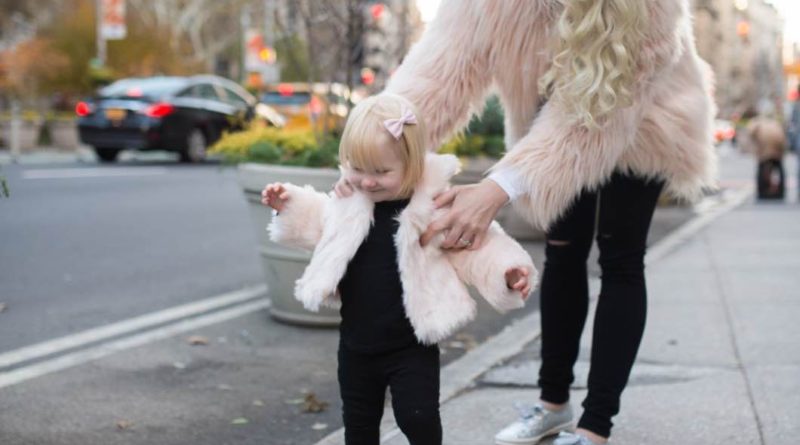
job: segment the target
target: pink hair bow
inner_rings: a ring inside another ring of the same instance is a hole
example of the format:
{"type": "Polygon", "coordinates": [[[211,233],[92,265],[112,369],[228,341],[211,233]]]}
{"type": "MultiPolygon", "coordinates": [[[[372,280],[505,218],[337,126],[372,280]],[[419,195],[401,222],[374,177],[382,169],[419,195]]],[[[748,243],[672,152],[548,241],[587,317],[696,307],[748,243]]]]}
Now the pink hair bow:
{"type": "Polygon", "coordinates": [[[417,124],[417,119],[411,110],[403,106],[402,111],[402,116],[398,119],[389,119],[384,121],[383,124],[389,133],[398,141],[402,135],[404,125],[413,125],[417,124]]]}

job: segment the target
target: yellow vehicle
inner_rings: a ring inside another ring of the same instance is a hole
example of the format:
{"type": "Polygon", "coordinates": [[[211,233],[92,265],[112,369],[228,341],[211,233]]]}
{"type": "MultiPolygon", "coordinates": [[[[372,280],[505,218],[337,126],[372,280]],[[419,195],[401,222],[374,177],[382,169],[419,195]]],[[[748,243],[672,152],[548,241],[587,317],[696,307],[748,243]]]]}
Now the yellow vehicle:
{"type": "Polygon", "coordinates": [[[345,85],[335,83],[281,83],[267,86],[266,91],[260,96],[261,102],[273,108],[286,118],[285,129],[313,129],[317,131],[342,129],[346,120],[348,109],[347,104],[351,94],[345,85]]]}

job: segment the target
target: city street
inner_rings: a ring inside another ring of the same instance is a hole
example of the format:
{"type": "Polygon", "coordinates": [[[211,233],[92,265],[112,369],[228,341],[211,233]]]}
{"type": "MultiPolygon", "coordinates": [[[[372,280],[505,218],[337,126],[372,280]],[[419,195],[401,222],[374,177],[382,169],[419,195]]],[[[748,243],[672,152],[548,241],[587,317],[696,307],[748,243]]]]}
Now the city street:
{"type": "Polygon", "coordinates": [[[800,303],[800,0],[553,1],[346,0],[0,0],[0,445],[345,445],[345,410],[348,443],[469,445],[796,445],[800,436],[800,303]],[[567,401],[575,417],[550,416],[550,403],[567,401]],[[523,308],[500,313],[491,307],[515,307],[529,288],[523,308]]]}
{"type": "MultiPolygon", "coordinates": [[[[2,168],[13,192],[0,215],[0,243],[11,248],[0,251],[0,302],[6,305],[0,316],[0,425],[5,444],[185,443],[189,436],[194,443],[262,443],[311,444],[341,425],[335,372],[336,330],[295,327],[277,323],[268,316],[255,240],[244,199],[235,181],[235,170],[217,165],[185,166],[157,157],[139,157],[110,167],[94,163],[90,156],[64,157],[57,154],[29,156],[19,164],[5,164],[2,168]],[[329,405],[319,413],[304,413],[306,393],[329,405]],[[31,345],[48,346],[39,354],[31,345]],[[281,437],[280,442],[264,442],[269,437],[281,437]],[[186,306],[201,303],[199,310],[186,306]]],[[[524,310],[500,316],[484,305],[477,320],[442,345],[445,366],[513,322],[536,310],[536,296],[524,310]]],[[[694,215],[690,208],[668,207],[658,209],[651,235],[654,243],[694,215]]],[[[539,266],[543,257],[541,243],[525,244],[539,266]]]]}

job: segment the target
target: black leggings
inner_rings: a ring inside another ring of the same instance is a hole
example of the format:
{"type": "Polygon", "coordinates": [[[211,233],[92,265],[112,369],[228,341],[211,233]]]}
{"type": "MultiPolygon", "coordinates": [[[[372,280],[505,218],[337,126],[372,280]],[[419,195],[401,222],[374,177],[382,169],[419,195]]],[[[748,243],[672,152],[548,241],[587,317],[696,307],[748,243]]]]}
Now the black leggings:
{"type": "Polygon", "coordinates": [[[643,333],[646,315],[646,290],[644,274],[644,259],[647,236],[655,206],[663,186],[663,181],[649,181],[616,173],[599,191],[582,193],[570,209],[547,233],[546,259],[541,284],[542,363],[539,378],[542,400],[557,404],[568,402],[570,384],[574,381],[573,367],[577,359],[581,334],[586,320],[589,302],[587,259],[591,249],[596,221],[598,229],[597,240],[600,253],[599,262],[602,272],[602,286],[595,316],[587,398],[583,401],[584,412],[577,426],[605,437],[609,436],[612,425],[611,418],[618,413],[620,396],[627,382],[643,333]]]}
{"type": "Polygon", "coordinates": [[[391,388],[392,404],[397,424],[412,445],[442,445],[442,430],[439,411],[439,389],[440,353],[438,347],[417,345],[385,353],[375,354],[364,354],[349,350],[340,343],[338,358],[338,375],[343,406],[343,419],[345,430],[345,444],[350,445],[379,445],[379,426],[383,413],[386,387],[391,388]]]}

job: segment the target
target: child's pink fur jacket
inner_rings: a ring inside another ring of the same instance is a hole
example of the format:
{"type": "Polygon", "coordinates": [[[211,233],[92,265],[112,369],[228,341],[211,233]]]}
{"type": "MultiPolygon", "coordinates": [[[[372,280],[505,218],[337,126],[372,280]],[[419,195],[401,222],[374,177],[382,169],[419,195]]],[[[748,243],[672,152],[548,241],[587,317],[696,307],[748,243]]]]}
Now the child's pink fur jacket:
{"type": "Polygon", "coordinates": [[[715,109],[711,93],[712,72],[696,53],[688,0],[647,0],[651,22],[644,31],[645,43],[636,56],[638,69],[632,105],[615,111],[602,130],[588,130],[569,117],[564,105],[554,98],[543,104],[537,84],[552,60],[551,45],[562,3],[554,0],[443,0],[437,16],[391,78],[386,91],[404,96],[416,105],[427,125],[427,147],[433,151],[448,137],[465,126],[472,112],[481,108],[485,96],[493,86],[501,98],[505,112],[505,141],[509,151],[494,168],[512,170],[521,176],[520,186],[523,193],[513,204],[532,224],[545,228],[557,220],[582,189],[597,189],[616,170],[666,179],[666,190],[679,197],[694,198],[701,196],[702,188],[715,186],[716,156],[712,141],[712,126],[715,109]]]}
{"type": "MultiPolygon", "coordinates": [[[[423,248],[418,239],[433,218],[443,211],[434,209],[433,197],[448,187],[450,178],[459,170],[459,160],[451,155],[427,154],[423,177],[408,205],[398,216],[399,227],[395,237],[405,310],[419,340],[427,344],[438,342],[475,317],[476,305],[462,282],[473,285],[493,307],[501,311],[522,307],[524,303],[519,292],[507,288],[505,273],[509,268],[520,267],[527,269],[530,287],[534,288],[537,282],[537,272],[530,257],[517,242],[504,233],[496,221],[491,226],[484,246],[476,250],[444,251],[439,248],[441,237],[423,248]]],[[[341,200],[310,188],[284,184],[290,196],[285,208],[275,217],[267,228],[273,241],[314,251],[312,258],[302,277],[296,283],[295,296],[307,309],[315,311],[323,304],[330,304],[338,301],[337,287],[348,265],[370,230],[374,204],[360,192],[341,200]]]]}

